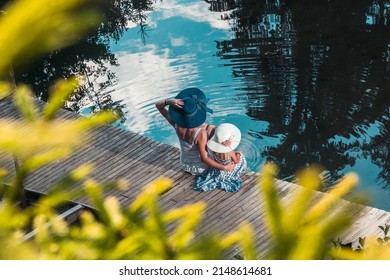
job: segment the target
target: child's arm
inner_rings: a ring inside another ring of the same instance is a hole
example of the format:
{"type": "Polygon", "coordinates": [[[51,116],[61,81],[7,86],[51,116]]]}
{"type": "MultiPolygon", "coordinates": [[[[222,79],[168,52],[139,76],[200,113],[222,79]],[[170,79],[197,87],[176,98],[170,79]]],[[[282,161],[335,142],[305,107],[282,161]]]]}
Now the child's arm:
{"type": "Polygon", "coordinates": [[[238,152],[232,151],[230,152],[230,156],[232,160],[235,164],[239,163],[240,159],[241,152],[240,154],[239,150],[238,152]]]}

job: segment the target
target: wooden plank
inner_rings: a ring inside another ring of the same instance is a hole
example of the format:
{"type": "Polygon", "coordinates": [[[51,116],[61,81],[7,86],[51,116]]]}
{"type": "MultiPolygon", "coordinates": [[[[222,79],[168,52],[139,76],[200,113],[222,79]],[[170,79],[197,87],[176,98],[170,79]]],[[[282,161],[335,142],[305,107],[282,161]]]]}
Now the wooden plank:
{"type": "MultiPolygon", "coordinates": [[[[193,192],[192,191],[193,191],[192,188],[193,185],[195,181],[195,176],[193,176],[191,177],[191,181],[192,185],[190,189],[191,191],[191,193],[193,193],[195,197],[197,192],[193,192]]],[[[189,195],[191,196],[186,196],[186,198],[187,200],[192,199],[193,196],[189,195]]],[[[170,196],[174,196],[177,194],[173,193],[170,193],[170,196]]],[[[244,179],[243,180],[243,185],[244,187],[246,183],[244,179]]],[[[214,191],[210,191],[209,193],[212,192],[214,191]]],[[[178,200],[182,200],[184,199],[180,199],[178,200]]],[[[245,177],[244,174],[243,177],[245,177]]],[[[219,190],[214,190],[217,191],[219,190]]],[[[165,204],[168,205],[170,204],[165,204]]],[[[191,176],[190,174],[189,176],[191,176]]]]}
{"type": "Polygon", "coordinates": [[[257,218],[261,213],[256,213],[259,207],[259,203],[257,190],[251,188],[247,193],[246,191],[246,196],[238,194],[238,198],[231,197],[227,198],[225,202],[213,207],[210,207],[206,213],[205,218],[203,221],[202,228],[203,231],[211,230],[212,226],[218,229],[223,229],[227,232],[232,230],[241,223],[245,221],[251,223],[253,218],[257,218]],[[251,215],[256,212],[255,216],[251,215]]]}
{"type": "MultiPolygon", "coordinates": [[[[134,161],[128,162],[126,159],[122,159],[116,164],[118,168],[113,169],[111,174],[106,177],[106,180],[117,180],[122,178],[129,180],[130,188],[132,192],[139,192],[139,187],[134,182],[134,176],[141,176],[145,179],[143,176],[145,175],[146,169],[142,168],[143,162],[147,160],[147,157],[151,154],[157,153],[158,156],[164,149],[159,143],[155,143],[150,148],[150,145],[146,152],[143,152],[138,155],[136,155],[134,161]]],[[[118,191],[114,190],[104,194],[108,196],[111,195],[118,194],[118,191]]],[[[121,194],[126,192],[120,191],[121,194]]],[[[101,178],[97,178],[98,180],[101,178]]]]}
{"type": "MultiPolygon", "coordinates": [[[[169,162],[171,164],[173,163],[169,161],[169,157],[168,157],[162,153],[156,157],[156,165],[158,162],[158,166],[154,165],[154,160],[152,159],[151,163],[144,166],[144,170],[147,174],[146,176],[142,176],[142,173],[138,173],[136,176],[132,177],[132,182],[133,184],[137,184],[138,186],[142,186],[162,176],[162,174],[161,169],[166,170],[166,165],[167,167],[169,162]]],[[[171,170],[170,168],[167,170],[171,170]]],[[[163,149],[165,149],[164,146],[163,149]]],[[[183,171],[178,171],[181,172],[183,171]]]]}
{"type": "MultiPolygon", "coordinates": [[[[154,141],[147,137],[108,125],[90,130],[92,142],[87,146],[77,148],[71,157],[46,166],[36,171],[27,178],[26,183],[27,189],[43,192],[47,192],[49,187],[79,165],[88,162],[96,163],[96,168],[90,177],[102,183],[123,178],[130,182],[130,187],[127,191],[115,190],[104,192],[105,197],[112,195],[117,197],[123,207],[127,207],[142,190],[144,186],[161,177],[170,177],[173,181],[173,188],[161,195],[159,202],[163,212],[192,203],[203,201],[207,206],[202,222],[196,232],[196,239],[206,235],[211,231],[215,230],[222,234],[227,234],[233,231],[241,222],[246,221],[253,226],[255,236],[254,240],[257,250],[264,255],[271,247],[271,238],[264,223],[265,207],[261,191],[258,187],[259,173],[251,171],[242,175],[243,187],[238,193],[230,193],[218,190],[203,192],[194,191],[193,187],[196,177],[182,171],[179,162],[180,152],[178,148],[154,141]]],[[[347,206],[346,211],[353,216],[353,224],[340,236],[345,240],[352,240],[372,233],[377,234],[381,233],[378,226],[390,222],[390,213],[374,208],[357,205],[341,199],[340,206],[347,206]]],[[[275,180],[276,188],[283,203],[289,203],[296,193],[302,190],[302,186],[281,180],[275,180]]],[[[14,122],[21,117],[9,100],[0,102],[0,117],[9,119],[14,122]]],[[[72,112],[61,110],[58,117],[67,120],[74,119],[80,117],[72,112]]],[[[0,166],[12,169],[12,162],[0,153],[0,166]]],[[[313,202],[329,194],[319,192],[313,192],[313,202]]],[[[87,198],[81,198],[76,201],[83,206],[91,207],[87,198]]],[[[228,256],[232,257],[240,251],[237,246],[227,251],[228,256]]],[[[175,224],[171,224],[166,228],[170,231],[175,230],[175,224]]],[[[40,101],[39,107],[40,111],[44,103],[40,101]]],[[[81,183],[74,187],[79,188],[81,183]]]]}
{"type": "MultiPolygon", "coordinates": [[[[101,149],[96,146],[93,147],[88,147],[76,154],[71,157],[57,163],[55,163],[37,171],[34,178],[38,180],[27,180],[28,186],[42,185],[42,182],[45,182],[44,187],[37,188],[40,190],[46,190],[56,182],[60,180],[63,176],[67,174],[76,167],[82,164],[87,163],[92,163],[96,164],[97,168],[101,168],[100,160],[108,164],[116,164],[109,160],[110,158],[114,158],[118,157],[118,154],[112,153],[110,149],[101,149]],[[44,172],[48,176],[40,176],[40,172],[44,172]],[[46,171],[50,168],[50,172],[46,171]]],[[[127,141],[124,138],[125,143],[127,141]]],[[[95,169],[95,174],[97,172],[95,169]]]]}
{"type": "Polygon", "coordinates": [[[248,207],[248,195],[252,192],[252,188],[250,189],[244,187],[238,193],[231,193],[219,190],[218,189],[207,192],[198,192],[193,190],[185,192],[191,194],[187,197],[187,201],[180,199],[175,203],[163,203],[163,209],[169,209],[182,206],[188,203],[192,203],[200,201],[204,201],[207,205],[206,211],[202,221],[201,231],[204,231],[209,228],[213,227],[217,228],[226,227],[231,220],[235,219],[231,217],[238,214],[242,207],[248,207]]]}

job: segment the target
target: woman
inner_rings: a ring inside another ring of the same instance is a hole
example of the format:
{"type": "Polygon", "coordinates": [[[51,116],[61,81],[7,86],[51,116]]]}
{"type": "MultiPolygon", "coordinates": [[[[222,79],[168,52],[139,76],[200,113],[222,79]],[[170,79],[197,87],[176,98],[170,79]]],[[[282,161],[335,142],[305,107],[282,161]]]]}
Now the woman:
{"type": "Polygon", "coordinates": [[[159,111],[174,128],[179,139],[180,143],[180,162],[183,170],[194,175],[199,175],[205,172],[210,166],[217,169],[229,171],[233,170],[234,166],[233,162],[227,165],[223,165],[215,161],[208,156],[207,147],[207,142],[212,135],[215,127],[205,123],[207,112],[212,113],[213,111],[206,106],[208,100],[202,91],[196,88],[188,88],[183,90],[173,99],[169,99],[158,102],[155,105],[159,111]],[[165,107],[169,105],[169,112],[165,107]]]}

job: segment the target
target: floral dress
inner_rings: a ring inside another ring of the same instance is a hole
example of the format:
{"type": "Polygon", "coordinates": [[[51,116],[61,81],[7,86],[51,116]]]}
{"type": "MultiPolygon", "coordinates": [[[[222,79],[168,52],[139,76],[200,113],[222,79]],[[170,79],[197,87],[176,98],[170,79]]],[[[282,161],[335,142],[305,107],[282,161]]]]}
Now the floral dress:
{"type": "MultiPolygon", "coordinates": [[[[208,171],[201,175],[197,177],[194,189],[198,191],[207,191],[212,190],[216,188],[229,192],[237,192],[242,186],[242,181],[240,177],[247,169],[247,163],[245,157],[241,153],[239,163],[235,165],[235,168],[231,171],[226,171],[210,167],[208,171]]],[[[231,157],[227,160],[223,161],[212,155],[211,156],[219,163],[225,165],[231,162],[231,157]]]]}

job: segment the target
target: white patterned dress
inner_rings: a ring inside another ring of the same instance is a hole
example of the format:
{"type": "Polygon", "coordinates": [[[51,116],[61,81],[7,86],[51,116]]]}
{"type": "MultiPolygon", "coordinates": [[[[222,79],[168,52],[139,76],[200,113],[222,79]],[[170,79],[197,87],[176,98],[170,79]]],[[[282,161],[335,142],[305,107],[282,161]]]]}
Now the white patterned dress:
{"type": "MultiPolygon", "coordinates": [[[[207,191],[212,190],[216,188],[229,192],[237,192],[242,186],[242,181],[240,177],[243,173],[247,171],[247,163],[245,157],[241,153],[239,163],[235,165],[235,168],[231,171],[226,171],[210,167],[208,171],[201,175],[197,177],[194,189],[198,191],[207,191]]],[[[221,164],[225,165],[233,161],[229,158],[228,160],[224,161],[219,160],[216,156],[211,155],[215,161],[221,164]]]]}

